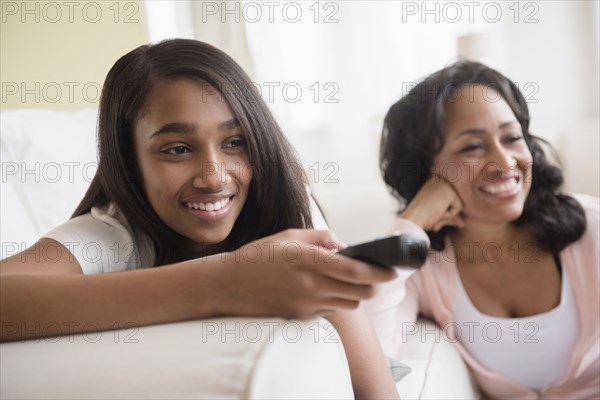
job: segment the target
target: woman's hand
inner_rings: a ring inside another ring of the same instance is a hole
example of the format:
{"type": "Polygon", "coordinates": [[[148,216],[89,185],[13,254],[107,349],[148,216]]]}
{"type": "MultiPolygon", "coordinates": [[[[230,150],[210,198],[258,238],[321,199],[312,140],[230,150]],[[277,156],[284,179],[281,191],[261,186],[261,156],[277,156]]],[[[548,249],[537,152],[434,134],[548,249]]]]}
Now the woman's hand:
{"type": "Polygon", "coordinates": [[[445,226],[451,226],[464,227],[465,223],[462,213],[463,206],[461,200],[456,192],[448,182],[439,176],[432,176],[419,191],[400,216],[415,223],[425,230],[437,232],[445,226]]]}
{"type": "Polygon", "coordinates": [[[369,298],[374,294],[374,284],[391,280],[396,276],[396,272],[335,254],[335,249],[346,247],[329,231],[323,231],[290,229],[250,243],[233,252],[212,257],[221,257],[223,263],[221,267],[227,269],[227,273],[219,274],[223,280],[216,283],[219,288],[221,311],[223,315],[269,316],[289,318],[310,318],[316,316],[328,315],[337,310],[357,308],[361,300],[369,298]]]}

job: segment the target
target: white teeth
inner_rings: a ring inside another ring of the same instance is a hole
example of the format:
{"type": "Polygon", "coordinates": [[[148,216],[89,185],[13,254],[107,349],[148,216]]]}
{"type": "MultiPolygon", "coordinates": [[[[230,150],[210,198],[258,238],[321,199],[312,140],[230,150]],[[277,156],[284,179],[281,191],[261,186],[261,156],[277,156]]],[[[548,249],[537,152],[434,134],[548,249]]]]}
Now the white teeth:
{"type": "Polygon", "coordinates": [[[487,185],[483,187],[482,186],[482,190],[488,193],[493,194],[512,191],[516,188],[518,183],[516,179],[510,179],[502,183],[491,185],[487,185]]]}
{"type": "Polygon", "coordinates": [[[201,203],[203,202],[196,203],[188,202],[187,201],[186,206],[191,209],[210,211],[215,211],[219,210],[229,203],[229,197],[226,198],[218,201],[214,203],[201,203]]]}

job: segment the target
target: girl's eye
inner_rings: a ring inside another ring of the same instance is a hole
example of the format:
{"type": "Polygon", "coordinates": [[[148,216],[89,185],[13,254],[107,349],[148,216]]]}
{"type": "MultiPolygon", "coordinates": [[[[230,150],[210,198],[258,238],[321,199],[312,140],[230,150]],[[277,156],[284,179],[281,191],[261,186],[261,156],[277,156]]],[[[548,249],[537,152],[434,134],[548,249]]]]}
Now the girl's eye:
{"type": "Polygon", "coordinates": [[[227,142],[223,147],[226,148],[235,148],[243,146],[247,143],[246,142],[245,138],[241,137],[237,137],[227,142]]]}
{"type": "Polygon", "coordinates": [[[178,145],[173,147],[167,148],[163,150],[163,153],[174,155],[183,154],[190,152],[190,149],[186,146],[182,145],[178,145]]]}

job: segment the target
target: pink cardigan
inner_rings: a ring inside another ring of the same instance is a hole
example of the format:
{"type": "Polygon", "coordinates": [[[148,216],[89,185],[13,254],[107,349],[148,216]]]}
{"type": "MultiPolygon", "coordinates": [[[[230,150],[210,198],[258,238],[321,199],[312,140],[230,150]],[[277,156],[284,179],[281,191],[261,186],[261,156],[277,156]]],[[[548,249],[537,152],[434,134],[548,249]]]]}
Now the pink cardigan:
{"type": "MultiPolygon", "coordinates": [[[[401,270],[400,276],[392,282],[381,285],[379,293],[363,305],[372,320],[385,352],[390,355],[398,355],[408,334],[425,334],[410,327],[419,313],[436,321],[446,336],[441,336],[441,340],[452,340],[463,359],[471,369],[480,388],[489,396],[496,398],[517,398],[521,399],[560,398],[580,399],[600,397],[600,294],[600,242],[599,199],[588,196],[575,196],[586,212],[588,226],[583,237],[563,250],[560,255],[564,273],[568,274],[574,293],[580,318],[580,337],[575,348],[568,374],[565,379],[539,391],[532,390],[482,366],[458,341],[454,329],[453,306],[458,273],[452,255],[446,251],[446,256],[435,259],[435,252],[431,253],[425,265],[416,272],[401,270]]],[[[391,231],[402,232],[424,233],[419,227],[406,220],[398,219],[391,231]]]]}

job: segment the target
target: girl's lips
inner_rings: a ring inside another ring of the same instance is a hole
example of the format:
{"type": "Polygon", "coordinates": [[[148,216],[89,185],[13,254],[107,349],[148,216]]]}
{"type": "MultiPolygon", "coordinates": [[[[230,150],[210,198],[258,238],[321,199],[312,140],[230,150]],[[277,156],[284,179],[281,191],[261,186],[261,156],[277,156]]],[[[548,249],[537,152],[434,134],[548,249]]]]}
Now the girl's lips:
{"type": "Polygon", "coordinates": [[[230,211],[235,200],[235,195],[210,202],[184,202],[182,205],[186,210],[196,217],[208,220],[217,220],[225,217],[230,211]]]}
{"type": "Polygon", "coordinates": [[[232,196],[223,196],[222,198],[210,200],[204,199],[204,201],[189,201],[183,203],[190,209],[198,209],[208,211],[217,211],[226,205],[229,201],[232,196]]]}

